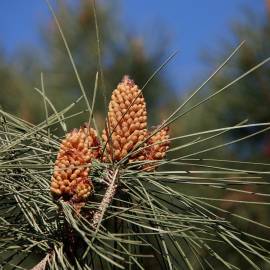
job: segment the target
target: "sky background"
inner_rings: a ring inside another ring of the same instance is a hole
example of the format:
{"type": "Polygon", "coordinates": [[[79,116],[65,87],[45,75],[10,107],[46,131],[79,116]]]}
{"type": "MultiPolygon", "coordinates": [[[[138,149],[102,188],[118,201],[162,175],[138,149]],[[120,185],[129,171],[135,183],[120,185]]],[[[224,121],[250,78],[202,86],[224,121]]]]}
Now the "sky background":
{"type": "MultiPolygon", "coordinates": [[[[232,21],[240,20],[243,14],[243,7],[247,7],[260,16],[265,14],[265,0],[207,0],[202,1],[188,0],[172,0],[168,1],[160,0],[119,0],[121,11],[116,15],[120,14],[120,18],[118,18],[128,31],[137,35],[143,39],[146,43],[151,43],[160,34],[164,34],[169,38],[168,47],[168,55],[174,51],[179,50],[178,55],[167,68],[167,72],[170,78],[175,81],[174,86],[179,91],[187,90],[193,82],[207,77],[210,71],[206,64],[201,61],[200,57],[202,50],[210,52],[214,48],[220,45],[220,39],[230,40],[232,37],[230,29],[232,21]]],[[[44,0],[1,0],[0,5],[0,47],[2,47],[7,55],[12,56],[20,46],[38,46],[42,45],[39,37],[39,26],[49,20],[51,15],[44,0]]],[[[75,3],[78,0],[68,0],[75,3]]]]}

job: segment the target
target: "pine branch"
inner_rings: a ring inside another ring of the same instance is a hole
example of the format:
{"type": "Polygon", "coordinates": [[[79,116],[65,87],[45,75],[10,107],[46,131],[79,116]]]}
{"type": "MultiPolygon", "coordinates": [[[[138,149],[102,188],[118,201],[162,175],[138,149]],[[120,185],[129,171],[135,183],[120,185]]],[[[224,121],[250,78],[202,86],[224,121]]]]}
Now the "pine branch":
{"type": "Polygon", "coordinates": [[[34,266],[31,270],[45,270],[48,260],[49,261],[51,257],[51,253],[48,253],[38,264],[34,266]]]}
{"type": "Polygon", "coordinates": [[[108,187],[101,202],[99,207],[95,213],[94,214],[92,224],[94,228],[98,231],[100,224],[107,209],[111,203],[115,195],[117,188],[117,182],[119,173],[119,169],[117,169],[114,171],[108,170],[108,172],[106,182],[108,183],[108,187]]]}

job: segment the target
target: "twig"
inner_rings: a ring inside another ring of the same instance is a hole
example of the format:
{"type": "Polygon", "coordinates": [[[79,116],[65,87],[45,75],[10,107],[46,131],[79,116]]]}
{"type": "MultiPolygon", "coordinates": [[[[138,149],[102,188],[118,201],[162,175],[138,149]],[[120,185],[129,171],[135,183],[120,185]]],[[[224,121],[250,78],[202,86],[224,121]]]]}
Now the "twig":
{"type": "Polygon", "coordinates": [[[38,264],[34,266],[31,270],[45,270],[47,262],[50,260],[51,255],[49,252],[38,264]]]}
{"type": "Polygon", "coordinates": [[[98,231],[99,227],[105,212],[112,201],[116,192],[117,188],[117,182],[118,174],[119,170],[117,168],[114,172],[110,171],[108,171],[107,179],[108,187],[100,204],[98,209],[97,210],[94,214],[92,224],[94,228],[98,231]]]}
{"type": "MultiPolygon", "coordinates": [[[[96,211],[93,216],[92,223],[93,228],[95,228],[97,232],[102,221],[104,215],[107,209],[111,203],[115,195],[118,186],[117,182],[119,170],[117,169],[114,171],[108,170],[106,181],[108,185],[108,187],[99,206],[99,207],[96,211]]],[[[52,254],[48,253],[38,264],[31,269],[32,270],[45,270],[47,262],[50,260],[52,254]]],[[[76,212],[80,212],[81,206],[77,209],[75,206],[76,212]]]]}

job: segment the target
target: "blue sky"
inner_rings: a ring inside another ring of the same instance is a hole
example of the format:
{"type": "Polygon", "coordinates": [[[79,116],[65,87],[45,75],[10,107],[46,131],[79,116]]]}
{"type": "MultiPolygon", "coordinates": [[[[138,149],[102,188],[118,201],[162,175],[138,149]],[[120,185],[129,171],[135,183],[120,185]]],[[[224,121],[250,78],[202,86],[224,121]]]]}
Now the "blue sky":
{"type": "MultiPolygon", "coordinates": [[[[238,20],[242,15],[242,7],[248,7],[260,15],[264,14],[265,10],[265,0],[207,0],[202,1],[188,0],[172,0],[168,1],[160,0],[119,0],[121,9],[121,16],[120,20],[130,32],[135,33],[148,43],[157,39],[160,33],[169,37],[168,55],[175,50],[179,50],[179,54],[166,70],[170,77],[175,80],[175,87],[179,90],[183,90],[189,86],[194,79],[205,78],[209,71],[200,59],[200,54],[203,49],[210,52],[214,47],[218,46],[221,39],[231,39],[230,27],[232,20],[238,20]]],[[[10,55],[20,46],[30,45],[39,46],[40,42],[38,33],[39,25],[47,21],[50,17],[48,9],[44,0],[1,0],[0,5],[0,46],[10,55]]],[[[78,0],[68,0],[75,2],[78,0]]]]}

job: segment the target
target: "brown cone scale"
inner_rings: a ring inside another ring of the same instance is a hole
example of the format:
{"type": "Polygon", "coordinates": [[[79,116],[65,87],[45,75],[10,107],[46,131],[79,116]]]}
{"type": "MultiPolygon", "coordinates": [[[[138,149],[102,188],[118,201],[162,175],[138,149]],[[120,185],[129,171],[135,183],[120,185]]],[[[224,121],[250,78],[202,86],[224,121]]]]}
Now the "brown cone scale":
{"type": "Polygon", "coordinates": [[[62,197],[66,200],[73,200],[78,202],[86,200],[93,190],[93,187],[91,181],[88,176],[90,170],[88,165],[92,159],[97,158],[99,154],[99,143],[97,139],[96,132],[91,128],[84,126],[78,130],[76,129],[66,135],[66,138],[62,140],[55,164],[54,171],[51,181],[51,193],[56,198],[62,197]]]}
{"type": "Polygon", "coordinates": [[[106,145],[107,156],[103,156],[105,161],[118,161],[125,157],[130,152],[134,149],[136,145],[143,141],[146,137],[147,131],[147,117],[146,104],[142,94],[138,87],[128,76],[124,76],[122,82],[118,84],[117,88],[113,91],[110,103],[109,104],[109,110],[107,118],[106,128],[103,132],[102,137],[106,145]],[[111,138],[109,137],[112,132],[111,138]]]}

